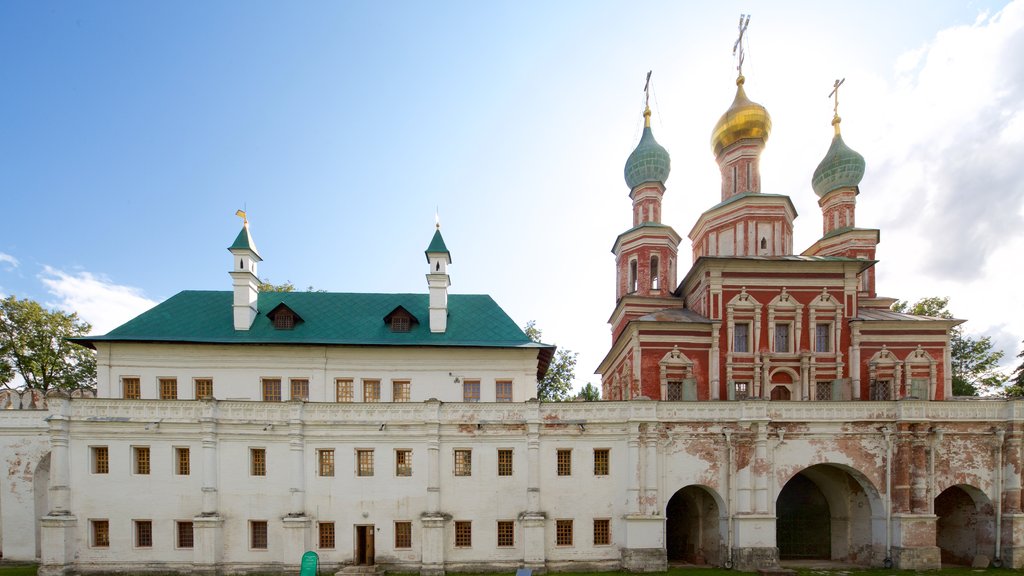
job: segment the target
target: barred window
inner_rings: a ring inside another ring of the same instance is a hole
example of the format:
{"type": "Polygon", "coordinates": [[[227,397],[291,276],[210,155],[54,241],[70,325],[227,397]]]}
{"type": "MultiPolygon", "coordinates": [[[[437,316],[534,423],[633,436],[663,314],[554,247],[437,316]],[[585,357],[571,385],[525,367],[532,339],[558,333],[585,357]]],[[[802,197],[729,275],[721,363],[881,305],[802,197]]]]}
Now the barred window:
{"type": "Polygon", "coordinates": [[[374,451],[371,449],[356,449],[357,463],[357,476],[374,476],[374,451]]]}
{"type": "Polygon", "coordinates": [[[137,377],[127,377],[122,378],[123,398],[128,399],[137,399],[141,398],[141,388],[140,379],[137,377]]]}
{"type": "Polygon", "coordinates": [[[373,379],[371,380],[363,380],[363,402],[380,402],[380,380],[373,379]]]}
{"type": "Polygon", "coordinates": [[[152,547],[152,520],[134,520],[135,536],[135,547],[142,548],[152,547]]]}
{"type": "Polygon", "coordinates": [[[573,520],[569,519],[563,519],[561,520],[556,520],[556,546],[573,546],[573,520]]]}
{"type": "Polygon", "coordinates": [[[393,386],[393,392],[392,397],[394,402],[410,402],[410,380],[395,380],[392,382],[393,386]]]}
{"type": "Polygon", "coordinates": [[[176,542],[177,548],[186,549],[190,549],[194,547],[193,525],[192,521],[178,521],[176,524],[176,542]]]}
{"type": "Polygon", "coordinates": [[[890,381],[886,380],[878,380],[870,382],[869,395],[870,400],[877,401],[888,400],[892,399],[890,385],[890,381]]]}
{"type": "Polygon", "coordinates": [[[832,389],[833,389],[831,381],[820,381],[815,383],[815,400],[820,401],[828,401],[833,400],[832,389]]]}
{"type": "Polygon", "coordinates": [[[571,458],[572,454],[572,449],[558,449],[556,458],[557,462],[557,476],[571,476],[572,464],[571,458]]]}
{"type": "Polygon", "coordinates": [[[178,475],[190,475],[190,449],[187,447],[175,447],[175,473],[178,475]]]}
{"type": "Polygon", "coordinates": [[[750,395],[749,382],[742,381],[744,382],[734,382],[734,394],[736,400],[741,400],[748,399],[750,395]]]}
{"type": "Polygon", "coordinates": [[[454,521],[455,537],[455,547],[472,547],[472,536],[471,521],[454,521]]]}
{"type": "Polygon", "coordinates": [[[610,545],[611,543],[610,519],[594,519],[593,524],[593,541],[594,545],[610,545]]]}
{"type": "Polygon", "coordinates": [[[177,399],[177,383],[175,378],[160,378],[158,380],[160,392],[160,399],[165,400],[170,400],[177,399]]]}
{"type": "Polygon", "coordinates": [[[682,381],[668,381],[667,386],[667,401],[683,401],[683,396],[682,389],[683,385],[682,381]]]}
{"type": "Polygon", "coordinates": [[[279,402],[282,400],[281,379],[277,378],[264,378],[262,381],[262,397],[263,401],[279,402]]]}
{"type": "Polygon", "coordinates": [[[91,454],[92,473],[97,474],[109,474],[109,454],[107,446],[94,446],[90,448],[91,454]]]}
{"type": "Polygon", "coordinates": [[[195,390],[195,399],[214,398],[213,387],[213,380],[209,378],[198,378],[194,380],[195,390]]]}
{"type": "Polygon", "coordinates": [[[290,398],[293,400],[309,400],[309,379],[290,379],[290,398]]]}
{"type": "Polygon", "coordinates": [[[497,547],[510,547],[514,546],[514,521],[508,520],[499,520],[497,523],[497,547]]]}
{"type": "Polygon", "coordinates": [[[354,402],[353,383],[352,379],[340,379],[336,379],[336,402],[342,403],[345,402],[354,402]]]}
{"type": "Polygon", "coordinates": [[[395,475],[399,477],[408,477],[412,476],[412,449],[397,449],[395,452],[395,475]]]}
{"type": "Polygon", "coordinates": [[[400,315],[394,315],[391,320],[391,330],[394,332],[409,332],[410,328],[410,319],[408,316],[400,315]]]}
{"type": "Polygon", "coordinates": [[[472,469],[472,451],[469,449],[456,449],[454,452],[454,476],[470,476],[472,469]]]}
{"type": "Polygon", "coordinates": [[[594,460],[594,470],[593,472],[595,476],[606,476],[609,474],[610,466],[610,449],[603,448],[593,450],[594,460]]]}
{"type": "Polygon", "coordinates": [[[819,323],[815,325],[815,351],[823,353],[831,351],[831,325],[826,323],[819,323]]]}
{"type": "Polygon", "coordinates": [[[322,477],[333,477],[335,474],[335,455],[333,449],[322,449],[317,450],[318,464],[318,475],[322,477]]]}
{"type": "Polygon", "coordinates": [[[396,521],[394,525],[395,530],[394,535],[395,541],[393,546],[397,549],[407,549],[412,547],[412,523],[407,521],[396,521]]]}
{"type": "Polygon", "coordinates": [[[498,451],[497,476],[513,476],[513,449],[499,449],[498,451]]]}
{"type": "Polygon", "coordinates": [[[91,520],[92,544],[93,547],[109,547],[109,521],[104,519],[105,520],[91,520]]]}
{"type": "Polygon", "coordinates": [[[463,387],[463,402],[480,402],[480,380],[464,380],[463,387]]]}
{"type": "Polygon", "coordinates": [[[253,476],[266,476],[266,452],[265,448],[250,448],[250,474],[253,476]]]}
{"type": "Polygon", "coordinates": [[[318,527],[318,547],[321,549],[331,549],[335,548],[335,526],[334,522],[319,522],[318,527]]]}
{"type": "Polygon", "coordinates": [[[512,394],[513,382],[510,380],[497,380],[495,384],[495,398],[497,402],[513,402],[513,392],[512,394]]]}
{"type": "Polygon", "coordinates": [[[295,322],[294,314],[289,310],[281,308],[274,316],[273,322],[275,329],[290,330],[294,328],[295,322]]]}
{"type": "Polygon", "coordinates": [[[146,446],[135,446],[133,448],[134,474],[145,475],[150,474],[150,447],[146,446]]]}
{"type": "Polygon", "coordinates": [[[253,549],[267,549],[268,545],[268,526],[267,521],[250,521],[250,547],[253,549]]]}

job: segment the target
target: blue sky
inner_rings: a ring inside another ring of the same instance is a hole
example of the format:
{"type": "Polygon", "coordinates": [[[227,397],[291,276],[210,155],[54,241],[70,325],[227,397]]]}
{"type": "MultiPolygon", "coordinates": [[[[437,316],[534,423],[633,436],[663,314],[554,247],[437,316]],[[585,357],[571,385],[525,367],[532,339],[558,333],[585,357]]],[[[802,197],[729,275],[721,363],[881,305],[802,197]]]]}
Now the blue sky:
{"type": "Polygon", "coordinates": [[[246,207],[267,278],[334,291],[426,292],[424,250],[430,239],[437,209],[452,257],[452,292],[492,294],[519,324],[535,319],[546,340],[580,352],[579,383],[599,380],[590,375],[611,342],[606,320],[614,305],[612,241],[630,225],[630,205],[621,167],[640,134],[644,74],[653,69],[654,132],[673,158],[663,220],[685,236],[698,214],[718,201],[717,170],[708,146],[709,131],[734,96],[732,47],[739,13],[752,12],[745,68],[748,95],[771,112],[775,127],[762,161],[764,192],[791,194],[799,212],[795,246],[801,251],[820,235],[820,214],[808,180],[831,140],[831,82],[845,76],[840,109],[845,142],[865,156],[868,166],[858,203],[858,226],[881,228],[879,292],[904,299],[946,294],[970,332],[991,334],[1011,358],[1024,337],[1024,308],[1008,287],[1024,279],[1010,264],[1024,249],[1024,115],[1024,62],[1024,5],[1019,2],[865,2],[856,4],[777,2],[304,2],[0,2],[0,195],[5,215],[0,232],[0,291],[78,312],[103,332],[182,289],[229,289],[227,251],[240,225],[234,210],[246,207]]]}

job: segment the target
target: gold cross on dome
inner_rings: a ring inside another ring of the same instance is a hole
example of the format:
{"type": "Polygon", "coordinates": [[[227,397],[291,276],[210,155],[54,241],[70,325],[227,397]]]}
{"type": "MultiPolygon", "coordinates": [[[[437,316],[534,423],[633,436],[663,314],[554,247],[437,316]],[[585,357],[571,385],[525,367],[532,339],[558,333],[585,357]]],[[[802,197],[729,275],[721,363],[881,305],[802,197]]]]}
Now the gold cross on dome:
{"type": "Polygon", "coordinates": [[[750,15],[741,14],[739,20],[739,27],[738,25],[739,35],[733,47],[733,55],[736,56],[738,51],[738,63],[737,67],[738,75],[742,77],[742,67],[745,57],[742,44],[742,40],[750,20],[750,15]]]}
{"type": "Polygon", "coordinates": [[[845,78],[841,79],[836,79],[834,83],[832,92],[829,95],[829,97],[834,97],[834,115],[838,117],[838,97],[839,87],[845,82],[845,78]]]}

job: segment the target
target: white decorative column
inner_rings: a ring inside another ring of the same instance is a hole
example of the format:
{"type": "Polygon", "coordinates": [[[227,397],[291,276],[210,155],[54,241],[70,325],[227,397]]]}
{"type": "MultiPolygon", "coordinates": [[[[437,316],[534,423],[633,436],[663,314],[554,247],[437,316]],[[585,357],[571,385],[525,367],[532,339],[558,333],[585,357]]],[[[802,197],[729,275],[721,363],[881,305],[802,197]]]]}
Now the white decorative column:
{"type": "Polygon", "coordinates": [[[289,420],[288,424],[290,471],[290,513],[283,518],[284,540],[282,564],[297,570],[301,563],[302,554],[311,548],[311,528],[312,520],[305,512],[305,482],[305,447],[303,425],[303,412],[304,400],[294,399],[288,402],[289,420]]]}
{"type": "Polygon", "coordinates": [[[424,423],[424,433],[427,438],[427,510],[421,517],[421,563],[420,574],[424,576],[444,575],[445,549],[445,527],[446,517],[440,510],[440,418],[441,402],[433,398],[425,402],[429,412],[433,411],[433,419],[424,423]]]}
{"type": "Polygon", "coordinates": [[[51,449],[49,501],[51,510],[40,520],[40,533],[42,555],[38,575],[43,576],[63,575],[71,566],[75,557],[77,518],[70,512],[70,462],[69,455],[71,400],[65,391],[53,390],[46,395],[51,414],[48,420],[51,449]]]}
{"type": "Polygon", "coordinates": [[[219,477],[218,472],[219,462],[217,428],[218,406],[217,400],[211,398],[201,400],[204,414],[199,419],[201,439],[202,465],[202,512],[193,519],[193,572],[217,573],[217,566],[221,561],[223,546],[223,520],[219,514],[219,477]]]}
{"type": "MultiPolygon", "coordinates": [[[[540,570],[544,568],[546,560],[545,541],[546,514],[540,510],[540,425],[538,412],[527,422],[527,505],[528,509],[522,516],[521,520],[524,537],[524,567],[540,570]]],[[[535,409],[539,410],[539,403],[534,403],[535,409]]]]}

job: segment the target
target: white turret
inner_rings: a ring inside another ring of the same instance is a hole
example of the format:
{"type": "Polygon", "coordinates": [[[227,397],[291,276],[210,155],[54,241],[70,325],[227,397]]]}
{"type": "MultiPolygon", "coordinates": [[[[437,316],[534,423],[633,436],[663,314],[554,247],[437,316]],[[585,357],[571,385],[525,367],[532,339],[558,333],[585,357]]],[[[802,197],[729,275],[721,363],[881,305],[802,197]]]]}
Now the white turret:
{"type": "Polygon", "coordinates": [[[233,317],[235,330],[249,330],[257,314],[257,302],[259,290],[259,283],[257,265],[262,260],[251,237],[247,220],[244,211],[238,211],[237,215],[243,217],[243,227],[233,243],[228,249],[232,255],[232,269],[230,273],[233,281],[233,317]]]}
{"type": "Polygon", "coordinates": [[[448,311],[447,306],[447,290],[450,285],[450,279],[447,273],[447,265],[451,264],[450,254],[442,238],[438,224],[433,237],[425,252],[429,267],[426,277],[429,290],[429,311],[430,331],[436,333],[442,333],[446,332],[448,311]]]}

